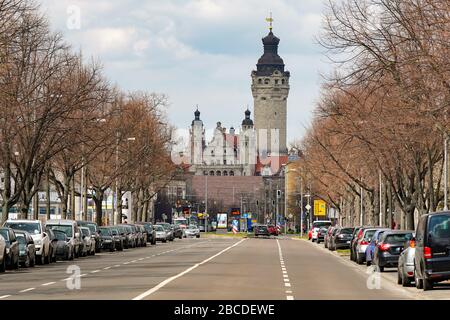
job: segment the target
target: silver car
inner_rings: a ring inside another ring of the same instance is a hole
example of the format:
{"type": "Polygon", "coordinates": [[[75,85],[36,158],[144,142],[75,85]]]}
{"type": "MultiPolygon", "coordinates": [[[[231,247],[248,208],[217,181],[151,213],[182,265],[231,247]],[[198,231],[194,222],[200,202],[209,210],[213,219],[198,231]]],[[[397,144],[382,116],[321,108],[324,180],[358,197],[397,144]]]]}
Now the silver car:
{"type": "Polygon", "coordinates": [[[0,273],[5,272],[6,268],[6,242],[4,238],[0,235],[0,273]]]}
{"type": "Polygon", "coordinates": [[[167,233],[165,229],[164,229],[162,225],[155,225],[154,228],[156,232],[156,239],[157,241],[161,241],[165,243],[167,242],[167,233]]]}
{"type": "Polygon", "coordinates": [[[368,246],[371,241],[373,236],[378,229],[381,229],[379,228],[369,228],[364,230],[362,235],[360,239],[358,241],[356,247],[356,261],[358,264],[362,264],[365,262],[366,254],[366,250],[368,246]]]}
{"type": "Polygon", "coordinates": [[[189,227],[185,229],[185,236],[188,237],[193,237],[200,238],[200,232],[199,228],[195,225],[189,225],[189,227]]]}
{"type": "Polygon", "coordinates": [[[414,272],[415,246],[415,241],[411,240],[405,244],[405,250],[400,254],[398,262],[398,284],[402,284],[405,287],[410,286],[412,281],[414,281],[414,272]]]}

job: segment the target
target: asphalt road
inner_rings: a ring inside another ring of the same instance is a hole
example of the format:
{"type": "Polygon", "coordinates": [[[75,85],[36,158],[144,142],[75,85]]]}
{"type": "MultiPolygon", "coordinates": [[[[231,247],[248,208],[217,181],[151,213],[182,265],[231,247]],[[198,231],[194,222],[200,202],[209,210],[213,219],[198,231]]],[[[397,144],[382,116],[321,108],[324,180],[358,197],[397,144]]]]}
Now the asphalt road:
{"type": "Polygon", "coordinates": [[[177,240],[173,243],[161,244],[115,253],[102,253],[92,257],[78,259],[72,262],[59,262],[54,264],[0,274],[0,300],[25,299],[43,299],[47,300],[60,299],[95,300],[99,299],[140,300],[265,300],[324,299],[402,299],[443,298],[450,297],[450,290],[437,290],[432,293],[419,291],[414,288],[405,289],[395,283],[393,274],[388,272],[381,277],[379,289],[369,289],[367,283],[372,275],[366,273],[366,268],[355,264],[324,249],[320,246],[301,240],[294,240],[289,238],[269,239],[202,238],[177,240]]]}

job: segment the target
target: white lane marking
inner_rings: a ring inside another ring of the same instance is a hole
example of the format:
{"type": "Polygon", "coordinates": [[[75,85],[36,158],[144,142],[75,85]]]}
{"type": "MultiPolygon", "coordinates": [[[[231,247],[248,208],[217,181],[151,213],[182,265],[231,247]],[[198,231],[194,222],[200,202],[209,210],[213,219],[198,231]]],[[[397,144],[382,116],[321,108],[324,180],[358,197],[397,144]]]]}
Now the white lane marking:
{"type": "Polygon", "coordinates": [[[81,277],[79,278],[86,276],[88,274],[82,274],[76,277],[81,277]]]}
{"type": "Polygon", "coordinates": [[[4,296],[0,296],[0,299],[5,299],[9,297],[11,297],[11,295],[2,295],[4,296]]]}
{"type": "Polygon", "coordinates": [[[201,262],[196,264],[182,272],[174,276],[167,279],[160,283],[156,286],[151,289],[132,299],[133,300],[141,300],[156,292],[171,282],[181,277],[202,265],[207,263],[217,257],[221,255],[231,249],[237,246],[246,240],[247,239],[243,239],[238,242],[228,247],[216,254],[206,259],[201,262]]]}
{"type": "Polygon", "coordinates": [[[103,270],[108,270],[112,268],[110,267],[107,267],[103,268],[103,270]]]}
{"type": "MultiPolygon", "coordinates": [[[[279,255],[280,263],[282,271],[284,284],[285,284],[285,287],[291,287],[291,283],[290,282],[285,264],[281,247],[279,240],[277,238],[277,243],[279,255]]],[[[288,300],[294,300],[294,296],[290,295],[291,293],[292,295],[292,291],[290,290],[289,290],[285,292],[287,293],[285,294],[290,294],[286,296],[287,301],[288,300]]]]}
{"type": "Polygon", "coordinates": [[[115,265],[112,267],[117,267],[115,268],[122,266],[120,265],[115,265]]]}
{"type": "Polygon", "coordinates": [[[127,265],[131,263],[129,262],[124,262],[123,265],[127,265]]]}
{"type": "Polygon", "coordinates": [[[57,282],[51,282],[43,284],[40,286],[49,286],[54,284],[57,282]]]}
{"type": "Polygon", "coordinates": [[[135,260],[131,261],[131,263],[135,263],[139,261],[138,260],[135,260]]]}
{"type": "Polygon", "coordinates": [[[19,291],[21,293],[29,292],[30,291],[35,290],[35,288],[30,288],[26,289],[19,291]]]}
{"type": "Polygon", "coordinates": [[[102,270],[95,270],[90,272],[92,273],[92,274],[100,272],[102,270]]]}
{"type": "Polygon", "coordinates": [[[144,260],[144,258],[140,258],[140,259],[137,260],[140,261],[144,260]]]}

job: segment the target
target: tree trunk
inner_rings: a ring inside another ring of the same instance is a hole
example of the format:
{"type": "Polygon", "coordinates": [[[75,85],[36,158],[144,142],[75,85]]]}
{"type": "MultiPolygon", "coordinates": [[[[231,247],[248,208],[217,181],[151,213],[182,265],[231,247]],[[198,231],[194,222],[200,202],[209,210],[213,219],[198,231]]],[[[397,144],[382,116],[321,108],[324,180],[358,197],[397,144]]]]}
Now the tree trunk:
{"type": "Polygon", "coordinates": [[[93,200],[95,204],[96,218],[96,223],[99,225],[97,226],[102,226],[103,224],[103,214],[102,207],[104,196],[104,191],[100,189],[94,188],[95,195],[94,193],[93,198],[93,200]]]}
{"type": "Polygon", "coordinates": [[[71,208],[70,208],[72,215],[72,220],[76,220],[75,205],[75,178],[73,175],[71,179],[72,180],[71,197],[71,208]]]}
{"type": "Polygon", "coordinates": [[[9,162],[5,165],[4,170],[4,188],[2,196],[2,207],[1,226],[8,218],[10,206],[9,208],[9,201],[11,194],[11,172],[9,162]]]}
{"type": "Polygon", "coordinates": [[[64,188],[61,201],[62,209],[62,219],[67,219],[68,207],[69,194],[70,186],[70,182],[69,177],[65,174],[63,180],[64,178],[64,188]]]}
{"type": "Polygon", "coordinates": [[[122,214],[123,210],[122,197],[123,195],[122,190],[119,185],[117,196],[117,200],[116,198],[117,204],[117,209],[115,222],[116,221],[119,225],[122,221],[122,214]]]}
{"type": "Polygon", "coordinates": [[[46,171],[46,216],[48,220],[50,219],[51,211],[50,186],[50,174],[48,168],[46,171]]]}

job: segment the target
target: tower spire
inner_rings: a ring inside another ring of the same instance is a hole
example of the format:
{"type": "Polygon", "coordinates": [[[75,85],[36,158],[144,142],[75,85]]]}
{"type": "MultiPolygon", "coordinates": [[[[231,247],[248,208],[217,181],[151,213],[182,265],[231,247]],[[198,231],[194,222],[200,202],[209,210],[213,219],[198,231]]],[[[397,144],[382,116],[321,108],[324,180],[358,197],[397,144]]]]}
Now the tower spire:
{"type": "Polygon", "coordinates": [[[272,12],[270,12],[270,16],[267,18],[266,19],[267,22],[269,22],[269,31],[272,32],[273,28],[273,24],[274,20],[272,14],[272,12]]]}

